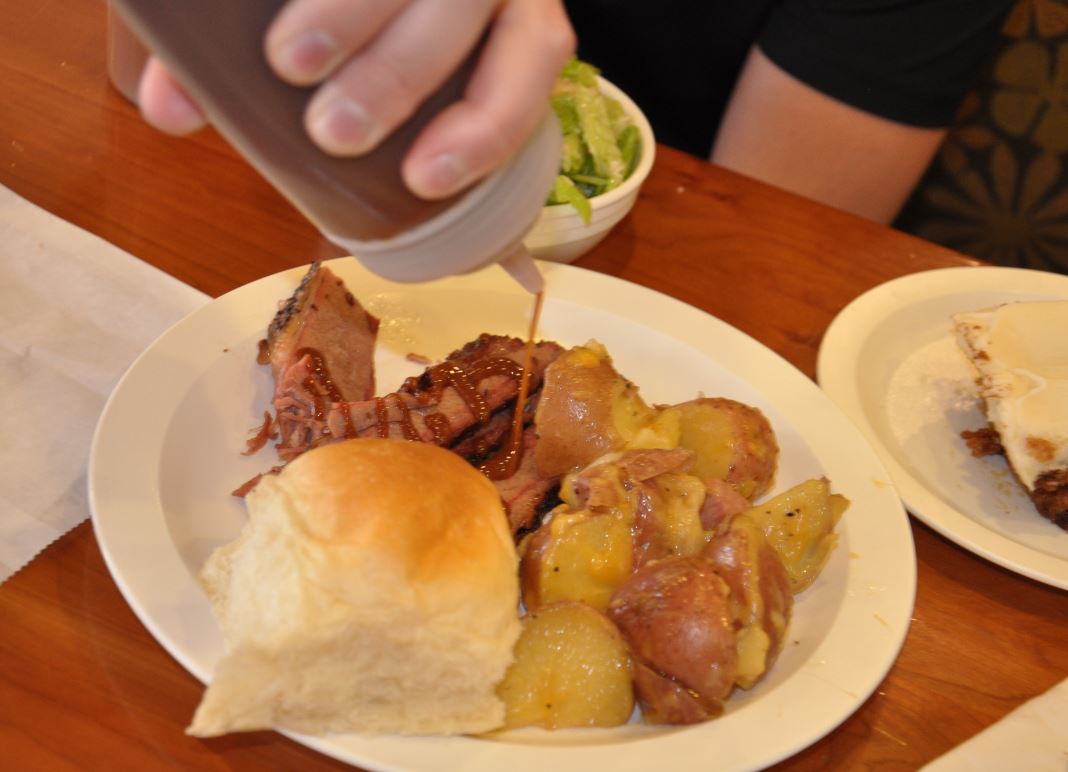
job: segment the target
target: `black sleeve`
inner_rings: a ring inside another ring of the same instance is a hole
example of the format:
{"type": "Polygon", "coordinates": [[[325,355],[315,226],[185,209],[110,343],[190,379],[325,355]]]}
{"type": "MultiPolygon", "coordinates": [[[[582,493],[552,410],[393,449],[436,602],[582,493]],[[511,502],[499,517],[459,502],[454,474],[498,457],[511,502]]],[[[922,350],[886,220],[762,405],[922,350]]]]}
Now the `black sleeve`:
{"type": "Polygon", "coordinates": [[[768,58],[791,75],[819,91],[855,107],[898,122],[923,127],[944,127],[950,125],[958,104],[993,52],[998,32],[1014,0],[785,0],[774,7],[757,43],[768,58]]]}
{"type": "Polygon", "coordinates": [[[566,7],[578,37],[578,56],[601,68],[604,76],[635,100],[652,123],[657,140],[707,159],[714,133],[742,65],[761,28],[772,0],[660,0],[566,0],[566,7]]]}

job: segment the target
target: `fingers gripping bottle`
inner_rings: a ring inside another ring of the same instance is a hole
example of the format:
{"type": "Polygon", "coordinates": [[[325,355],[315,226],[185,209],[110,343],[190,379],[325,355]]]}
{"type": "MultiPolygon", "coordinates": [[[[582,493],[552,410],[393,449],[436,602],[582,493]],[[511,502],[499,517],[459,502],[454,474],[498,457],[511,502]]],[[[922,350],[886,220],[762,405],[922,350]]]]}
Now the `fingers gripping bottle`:
{"type": "Polygon", "coordinates": [[[521,241],[541,210],[559,167],[561,134],[551,110],[523,147],[501,169],[461,193],[441,201],[426,201],[409,192],[400,175],[401,160],[417,135],[442,108],[460,99],[474,64],[477,51],[408,120],[371,153],[355,158],[336,158],[320,150],[305,133],[302,113],[315,88],[293,86],[279,79],[268,66],[262,47],[265,31],[285,0],[112,0],[130,26],[197,100],[216,129],[332,242],[355,256],[366,268],[395,281],[422,281],[470,271],[499,261],[530,291],[541,290],[541,279],[521,241]]]}

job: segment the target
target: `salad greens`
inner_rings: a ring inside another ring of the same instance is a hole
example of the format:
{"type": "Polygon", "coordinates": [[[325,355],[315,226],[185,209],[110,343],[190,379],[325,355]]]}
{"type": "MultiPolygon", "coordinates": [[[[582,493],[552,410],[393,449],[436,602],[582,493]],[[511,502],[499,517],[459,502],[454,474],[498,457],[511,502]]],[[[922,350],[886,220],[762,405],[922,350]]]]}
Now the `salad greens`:
{"type": "Polygon", "coordinates": [[[591,220],[592,209],[589,199],[619,186],[635,170],[641,153],[641,139],[639,131],[617,101],[601,93],[597,82],[598,68],[573,57],[564,67],[557,80],[551,99],[551,104],[563,130],[563,149],[560,173],[546,204],[571,204],[587,223],[591,220]]]}

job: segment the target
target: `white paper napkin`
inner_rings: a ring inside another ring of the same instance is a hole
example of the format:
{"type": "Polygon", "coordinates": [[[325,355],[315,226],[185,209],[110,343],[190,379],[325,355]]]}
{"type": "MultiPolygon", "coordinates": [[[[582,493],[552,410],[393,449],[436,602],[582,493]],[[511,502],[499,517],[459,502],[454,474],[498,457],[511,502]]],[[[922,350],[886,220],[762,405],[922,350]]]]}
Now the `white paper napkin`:
{"type": "Polygon", "coordinates": [[[208,301],[208,297],[103,240],[39,208],[0,185],[0,389],[5,405],[0,423],[0,582],[4,581],[51,542],[88,517],[86,470],[91,437],[105,400],[121,375],[143,349],[169,326],[208,301]]]}
{"type": "Polygon", "coordinates": [[[1007,770],[1026,770],[1030,772],[1066,772],[1068,768],[1068,679],[1029,701],[977,735],[924,767],[924,772],[981,772],[1007,770]]]}

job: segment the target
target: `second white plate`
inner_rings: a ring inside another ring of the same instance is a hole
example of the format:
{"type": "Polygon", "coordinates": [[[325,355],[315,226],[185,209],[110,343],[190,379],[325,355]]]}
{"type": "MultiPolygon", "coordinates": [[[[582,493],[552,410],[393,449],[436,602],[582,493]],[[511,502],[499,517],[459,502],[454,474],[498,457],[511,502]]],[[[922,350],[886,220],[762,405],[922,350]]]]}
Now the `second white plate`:
{"type": "Polygon", "coordinates": [[[1006,568],[1042,582],[1068,589],[1068,534],[1040,516],[1001,456],[972,457],[959,432],[986,426],[972,369],[954,340],[951,317],[956,312],[977,310],[1010,301],[1068,299],[1068,276],[1023,269],[992,267],[960,267],[916,273],[879,285],[853,301],[837,316],[825,335],[818,357],[818,381],[826,393],[854,420],[883,459],[908,509],[917,517],[958,544],[1006,568]]]}

